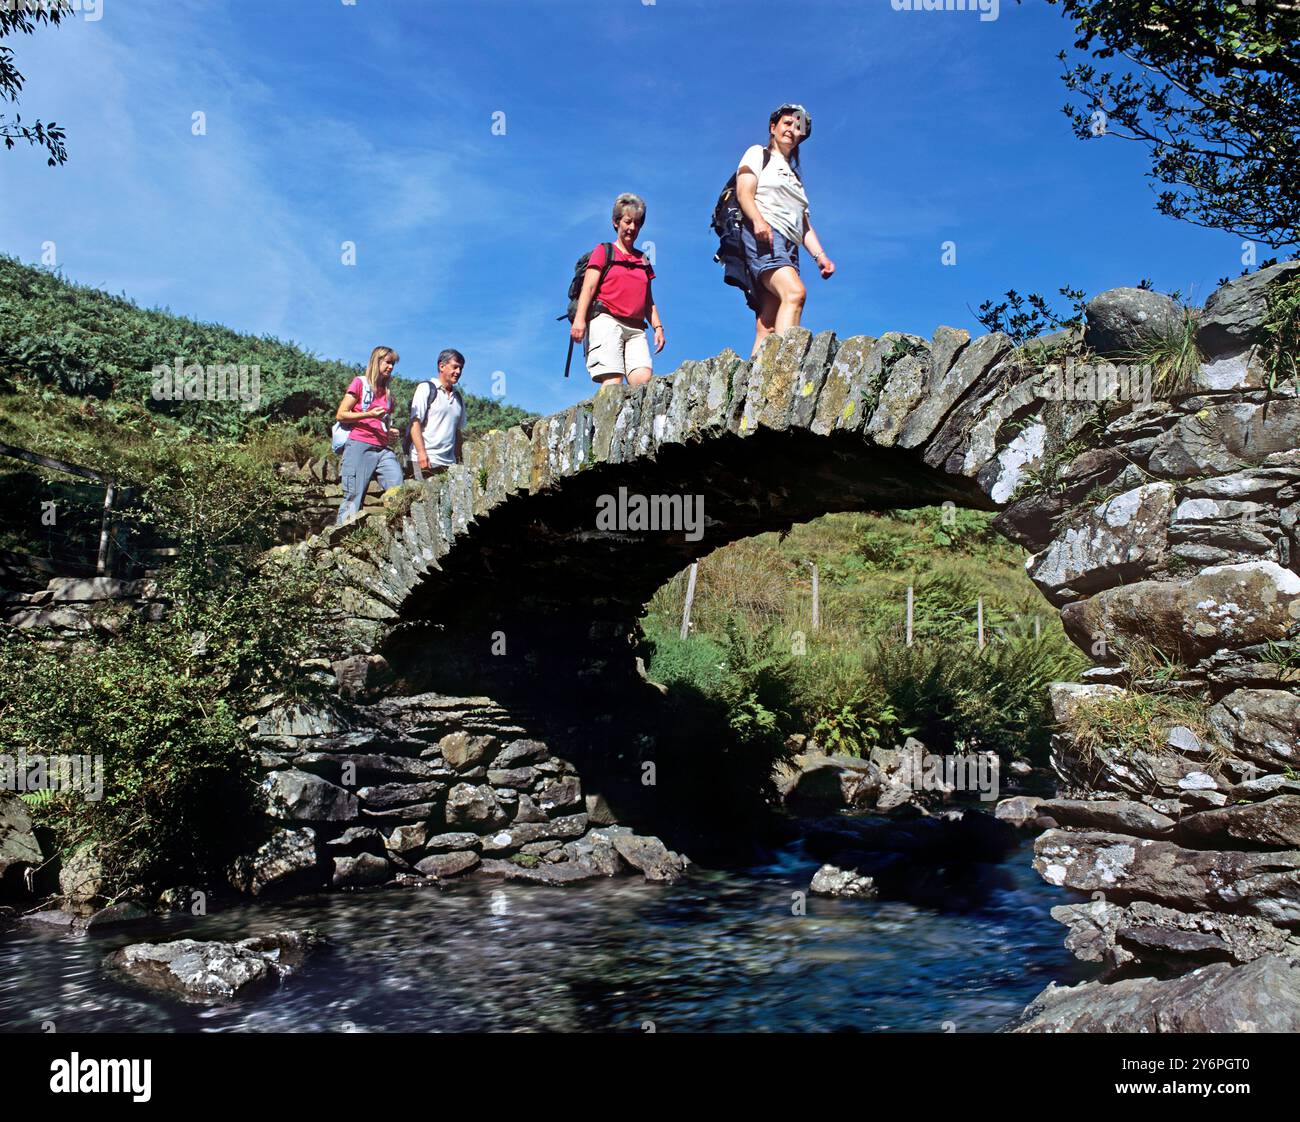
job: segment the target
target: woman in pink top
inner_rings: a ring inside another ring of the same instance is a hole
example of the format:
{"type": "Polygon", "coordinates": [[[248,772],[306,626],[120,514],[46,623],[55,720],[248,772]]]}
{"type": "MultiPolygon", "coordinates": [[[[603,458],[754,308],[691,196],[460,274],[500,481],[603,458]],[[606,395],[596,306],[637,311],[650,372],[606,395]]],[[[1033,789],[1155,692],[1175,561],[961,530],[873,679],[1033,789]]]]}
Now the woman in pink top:
{"type": "Polygon", "coordinates": [[[341,481],[343,496],[336,521],[341,523],[359,511],[371,479],[377,475],[383,491],[401,485],[405,478],[399,460],[388,445],[398,436],[397,429],[388,424],[392,403],[389,387],[393,369],[400,356],[390,347],[378,346],[372,352],[364,375],[354,378],[344,394],[336,412],[336,420],[351,429],[342,454],[341,481]]]}
{"type": "Polygon", "coordinates": [[[623,193],[615,200],[612,217],[617,240],[611,243],[614,260],[606,262],[605,242],[595,248],[589,258],[571,329],[571,340],[582,343],[591,380],[601,385],[623,383],[640,386],[652,379],[652,359],[646,334],[647,320],[654,333],[655,353],[661,352],[665,344],[664,328],[651,289],[655,273],[647,255],[634,246],[646,218],[646,203],[633,193],[623,193]]]}

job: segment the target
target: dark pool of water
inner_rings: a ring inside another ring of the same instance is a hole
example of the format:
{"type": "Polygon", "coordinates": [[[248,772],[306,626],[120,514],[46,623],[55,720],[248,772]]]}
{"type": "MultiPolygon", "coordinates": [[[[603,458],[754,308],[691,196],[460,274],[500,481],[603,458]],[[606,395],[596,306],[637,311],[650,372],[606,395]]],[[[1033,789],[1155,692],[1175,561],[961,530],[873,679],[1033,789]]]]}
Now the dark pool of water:
{"type": "Polygon", "coordinates": [[[796,843],[768,865],[728,872],[698,871],[691,881],[667,888],[628,878],[557,888],[468,879],[449,888],[333,894],[238,906],[204,918],[178,917],[79,937],[22,927],[0,937],[0,1030],[38,1032],[46,1021],[58,1031],[650,1031],[767,1031],[993,1031],[1008,1023],[1049,981],[1073,981],[1086,976],[1061,943],[1065,931],[1047,912],[1070,896],[1034,875],[1026,847],[1011,853],[981,906],[956,915],[897,902],[807,898],[807,915],[792,915],[792,893],[806,889],[816,867],[796,843]],[[101,974],[102,956],[126,943],[180,938],[239,938],[255,932],[302,926],[318,928],[331,945],[279,989],[227,1008],[186,1007],[129,989],[101,974]]]}

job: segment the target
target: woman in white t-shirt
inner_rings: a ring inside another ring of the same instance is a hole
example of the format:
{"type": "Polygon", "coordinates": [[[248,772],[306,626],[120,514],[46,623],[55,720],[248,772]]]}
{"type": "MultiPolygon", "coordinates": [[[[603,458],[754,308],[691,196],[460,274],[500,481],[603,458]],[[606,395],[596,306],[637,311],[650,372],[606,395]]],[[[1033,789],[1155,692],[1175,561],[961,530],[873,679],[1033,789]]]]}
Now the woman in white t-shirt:
{"type": "Polygon", "coordinates": [[[824,251],[810,221],[807,198],[800,176],[799,146],[811,133],[811,119],[801,105],[783,105],[770,115],[768,146],[752,145],[744,154],[737,169],[736,198],[744,217],[741,233],[751,284],[758,299],[753,356],[767,335],[799,325],[807,292],[799,273],[799,248],[801,244],[812,254],[824,279],[835,273],[835,265],[824,251]]]}

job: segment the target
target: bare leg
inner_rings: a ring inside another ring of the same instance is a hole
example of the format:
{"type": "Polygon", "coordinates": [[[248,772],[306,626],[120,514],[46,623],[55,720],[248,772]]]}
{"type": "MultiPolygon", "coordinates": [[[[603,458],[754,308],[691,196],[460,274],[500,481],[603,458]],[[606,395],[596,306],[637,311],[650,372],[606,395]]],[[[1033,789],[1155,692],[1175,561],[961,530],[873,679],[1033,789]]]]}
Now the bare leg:
{"type": "Polygon", "coordinates": [[[629,385],[635,386],[645,384],[652,380],[653,375],[652,368],[648,367],[640,367],[629,372],[627,376],[629,385]]]}
{"type": "Polygon", "coordinates": [[[775,330],[776,320],[780,302],[779,296],[765,288],[761,294],[762,303],[759,311],[756,316],[756,333],[751,358],[756,357],[763,340],[775,330]]]}
{"type": "Polygon", "coordinates": [[[779,334],[791,327],[799,326],[806,297],[806,290],[797,270],[790,266],[786,266],[763,275],[762,279],[771,292],[777,296],[780,302],[776,313],[774,330],[779,334]]]}

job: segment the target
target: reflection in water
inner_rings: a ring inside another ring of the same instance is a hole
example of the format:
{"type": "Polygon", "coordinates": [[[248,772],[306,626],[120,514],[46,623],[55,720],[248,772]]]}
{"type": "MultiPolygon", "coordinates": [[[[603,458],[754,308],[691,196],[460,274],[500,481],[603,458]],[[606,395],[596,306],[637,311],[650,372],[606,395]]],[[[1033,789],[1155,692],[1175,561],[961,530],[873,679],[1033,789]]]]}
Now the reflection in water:
{"type": "Polygon", "coordinates": [[[793,893],[805,890],[816,867],[795,846],[768,866],[724,872],[698,870],[688,883],[666,888],[627,878],[554,889],[471,878],[449,888],[332,894],[236,907],[201,919],[180,916],[77,938],[23,927],[0,938],[0,1029],[37,1032],[47,1019],[60,1031],[645,1031],[649,1021],[656,1031],[942,1031],[991,1031],[1002,1026],[1051,980],[1068,981],[1084,976],[1061,943],[1064,930],[1047,912],[1069,894],[1046,885],[1031,871],[1026,849],[1014,851],[982,907],[962,914],[939,913],[900,902],[807,898],[807,915],[792,915],[793,893]],[[103,977],[98,966],[104,954],[127,943],[181,938],[239,938],[260,931],[315,926],[331,944],[278,990],[223,1009],[190,1008],[133,991],[103,977]]]}

